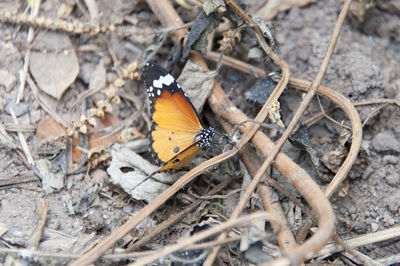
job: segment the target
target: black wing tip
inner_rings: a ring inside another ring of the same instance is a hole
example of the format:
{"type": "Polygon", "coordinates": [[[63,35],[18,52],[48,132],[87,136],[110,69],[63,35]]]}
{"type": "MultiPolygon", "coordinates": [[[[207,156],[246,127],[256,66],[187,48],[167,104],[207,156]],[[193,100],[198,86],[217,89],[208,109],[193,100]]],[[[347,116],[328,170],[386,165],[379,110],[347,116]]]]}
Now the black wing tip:
{"type": "Polygon", "coordinates": [[[144,66],[143,68],[143,72],[151,71],[152,70],[157,72],[168,73],[162,66],[154,61],[147,61],[144,66]]]}
{"type": "Polygon", "coordinates": [[[147,61],[143,67],[142,72],[142,78],[144,81],[147,87],[151,85],[151,83],[154,79],[158,79],[160,76],[164,76],[170,73],[166,70],[160,65],[153,61],[147,61]]]}
{"type": "Polygon", "coordinates": [[[147,61],[144,66],[144,68],[147,68],[152,67],[158,65],[155,61],[147,61]]]}

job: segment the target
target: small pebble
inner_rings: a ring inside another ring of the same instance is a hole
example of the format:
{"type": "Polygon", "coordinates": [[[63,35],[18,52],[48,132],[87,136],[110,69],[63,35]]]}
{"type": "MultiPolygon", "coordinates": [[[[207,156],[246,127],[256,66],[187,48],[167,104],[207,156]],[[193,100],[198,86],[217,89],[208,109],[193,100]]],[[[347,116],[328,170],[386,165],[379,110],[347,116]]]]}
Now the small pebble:
{"type": "Polygon", "coordinates": [[[377,134],[372,141],[372,147],[378,152],[385,152],[389,151],[400,152],[400,143],[392,131],[385,131],[377,134]]]}
{"type": "Polygon", "coordinates": [[[10,116],[11,114],[11,110],[10,112],[11,107],[13,109],[16,116],[19,117],[24,114],[28,111],[28,107],[27,104],[23,103],[16,104],[15,101],[10,101],[5,108],[5,110],[10,116]]]}
{"type": "Polygon", "coordinates": [[[373,232],[376,232],[378,230],[379,226],[377,223],[371,223],[371,228],[373,232]]]}
{"type": "Polygon", "coordinates": [[[391,173],[385,176],[385,179],[388,184],[392,186],[396,186],[396,185],[400,184],[400,177],[399,173],[394,172],[392,173],[391,173]]]}
{"type": "Polygon", "coordinates": [[[0,69],[0,85],[3,85],[5,88],[7,92],[9,92],[13,89],[16,84],[16,77],[11,73],[6,70],[2,69],[0,69]]]}

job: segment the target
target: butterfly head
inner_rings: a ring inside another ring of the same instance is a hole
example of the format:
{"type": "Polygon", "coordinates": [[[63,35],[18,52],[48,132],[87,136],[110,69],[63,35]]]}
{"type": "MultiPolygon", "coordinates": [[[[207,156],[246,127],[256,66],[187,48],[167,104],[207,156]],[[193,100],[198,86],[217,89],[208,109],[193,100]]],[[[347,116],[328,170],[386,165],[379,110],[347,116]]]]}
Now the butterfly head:
{"type": "Polygon", "coordinates": [[[197,145],[200,147],[210,147],[211,143],[212,144],[216,131],[214,127],[210,127],[208,128],[204,128],[196,135],[195,140],[200,142],[197,145]]]}

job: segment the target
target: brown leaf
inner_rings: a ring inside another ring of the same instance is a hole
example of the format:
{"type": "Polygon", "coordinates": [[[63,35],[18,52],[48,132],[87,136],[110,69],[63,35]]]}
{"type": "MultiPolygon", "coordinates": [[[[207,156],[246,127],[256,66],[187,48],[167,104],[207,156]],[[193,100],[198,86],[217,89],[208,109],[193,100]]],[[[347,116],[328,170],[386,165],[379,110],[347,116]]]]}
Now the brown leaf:
{"type": "MultiPolygon", "coordinates": [[[[89,133],[93,133],[89,135],[89,149],[92,149],[100,147],[106,147],[110,144],[116,141],[119,131],[115,132],[112,134],[107,134],[103,132],[96,134],[94,132],[100,131],[101,129],[117,124],[119,121],[118,117],[113,115],[107,114],[104,119],[98,121],[97,126],[93,128],[89,128],[89,133]]],[[[37,124],[36,138],[39,140],[44,140],[46,139],[64,135],[65,133],[64,128],[53,119],[50,118],[45,120],[41,121],[37,124]]],[[[74,137],[72,143],[72,156],[74,162],[79,162],[81,155],[81,151],[77,149],[79,142],[78,138],[74,137]]]]}
{"type": "Polygon", "coordinates": [[[55,98],[59,100],[67,89],[75,80],[79,72],[79,65],[78,60],[68,35],[52,32],[41,32],[38,36],[33,45],[34,50],[31,54],[30,67],[30,71],[40,89],[55,98]]]}
{"type": "Polygon", "coordinates": [[[315,0],[270,0],[260,9],[257,10],[256,15],[262,18],[267,21],[271,20],[272,19],[279,13],[290,9],[293,7],[305,6],[307,4],[315,2],[315,0]]]}

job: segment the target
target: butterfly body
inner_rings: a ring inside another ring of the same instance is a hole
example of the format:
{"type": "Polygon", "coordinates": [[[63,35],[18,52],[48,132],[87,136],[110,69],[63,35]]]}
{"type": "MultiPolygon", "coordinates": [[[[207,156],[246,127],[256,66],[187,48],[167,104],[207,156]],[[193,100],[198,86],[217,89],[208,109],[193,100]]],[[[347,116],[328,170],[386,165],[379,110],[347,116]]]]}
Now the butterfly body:
{"type": "Polygon", "coordinates": [[[210,146],[215,135],[215,129],[211,127],[206,128],[201,124],[199,116],[193,105],[174,78],[166,70],[156,63],[151,62],[147,62],[143,69],[142,76],[146,86],[149,99],[152,122],[152,127],[150,135],[150,144],[153,154],[163,165],[155,172],[160,172],[172,168],[176,169],[188,165],[201,150],[210,146]]]}

